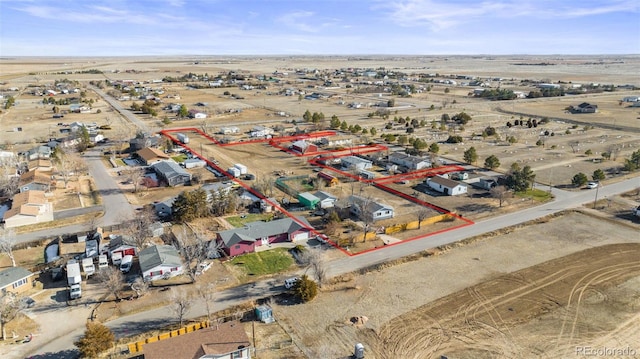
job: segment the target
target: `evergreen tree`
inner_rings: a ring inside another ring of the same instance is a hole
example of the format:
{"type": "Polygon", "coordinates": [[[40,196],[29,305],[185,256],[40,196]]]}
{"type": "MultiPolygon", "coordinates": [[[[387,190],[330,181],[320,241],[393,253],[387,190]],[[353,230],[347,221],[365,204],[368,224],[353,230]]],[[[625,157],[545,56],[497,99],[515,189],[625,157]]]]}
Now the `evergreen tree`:
{"type": "Polygon", "coordinates": [[[113,347],[116,338],[109,328],[102,324],[97,322],[86,322],[86,330],[84,336],[73,344],[79,348],[80,353],[83,358],[96,358],[101,353],[113,347]]]}

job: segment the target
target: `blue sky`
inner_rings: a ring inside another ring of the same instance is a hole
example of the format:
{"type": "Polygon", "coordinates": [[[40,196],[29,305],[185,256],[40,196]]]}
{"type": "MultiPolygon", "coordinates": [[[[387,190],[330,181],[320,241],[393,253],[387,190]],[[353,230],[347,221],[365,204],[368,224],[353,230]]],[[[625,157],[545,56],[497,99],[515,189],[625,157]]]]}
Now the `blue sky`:
{"type": "Polygon", "coordinates": [[[640,0],[516,0],[512,1],[426,0],[142,0],[0,0],[0,56],[122,56],[145,55],[280,55],[404,54],[413,55],[479,54],[640,54],[640,0]]]}

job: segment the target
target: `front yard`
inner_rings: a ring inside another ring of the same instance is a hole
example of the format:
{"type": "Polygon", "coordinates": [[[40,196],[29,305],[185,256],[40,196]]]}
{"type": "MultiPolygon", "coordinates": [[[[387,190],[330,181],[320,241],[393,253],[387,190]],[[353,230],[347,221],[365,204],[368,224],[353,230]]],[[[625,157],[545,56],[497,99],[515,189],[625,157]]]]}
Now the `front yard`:
{"type": "Polygon", "coordinates": [[[283,272],[294,266],[294,260],[287,248],[275,248],[270,250],[242,255],[235,258],[225,263],[226,267],[235,275],[240,282],[248,282],[257,279],[262,276],[275,274],[283,272]]]}

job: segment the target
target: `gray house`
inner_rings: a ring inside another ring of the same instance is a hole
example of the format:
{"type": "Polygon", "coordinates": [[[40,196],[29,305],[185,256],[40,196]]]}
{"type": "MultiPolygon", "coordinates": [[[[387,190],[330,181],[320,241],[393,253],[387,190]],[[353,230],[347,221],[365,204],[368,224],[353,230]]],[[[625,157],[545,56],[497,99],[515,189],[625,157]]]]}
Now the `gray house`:
{"type": "Polygon", "coordinates": [[[394,215],[394,211],[393,207],[362,197],[353,195],[346,198],[349,206],[350,213],[360,218],[365,216],[374,221],[392,218],[394,215]]]}
{"type": "Polygon", "coordinates": [[[160,161],[152,165],[151,167],[161,180],[163,180],[170,186],[174,186],[183,185],[191,181],[191,175],[175,162],[171,160],[166,160],[164,161],[160,161]]]}
{"type": "Polygon", "coordinates": [[[146,281],[168,278],[184,273],[183,263],[178,251],[173,246],[167,245],[155,245],[143,249],[139,254],[139,262],[143,278],[146,281]]]}
{"type": "Polygon", "coordinates": [[[337,197],[334,196],[324,191],[318,191],[313,195],[316,197],[320,200],[318,206],[323,209],[328,208],[332,208],[337,200],[337,197]]]}
{"type": "Polygon", "coordinates": [[[418,170],[430,167],[431,165],[430,161],[424,158],[412,156],[404,153],[396,152],[389,155],[389,162],[401,166],[408,168],[410,170],[418,170]]]}

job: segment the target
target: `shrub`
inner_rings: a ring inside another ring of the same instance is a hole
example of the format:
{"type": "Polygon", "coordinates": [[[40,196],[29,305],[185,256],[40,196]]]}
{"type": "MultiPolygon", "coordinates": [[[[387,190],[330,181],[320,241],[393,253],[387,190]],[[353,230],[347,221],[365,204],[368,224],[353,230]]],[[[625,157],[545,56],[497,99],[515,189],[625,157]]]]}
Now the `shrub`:
{"type": "Polygon", "coordinates": [[[303,275],[299,281],[297,282],[293,288],[293,292],[296,297],[302,302],[306,302],[310,301],[316,297],[318,292],[318,288],[316,283],[313,280],[309,279],[307,275],[303,275]]]}

